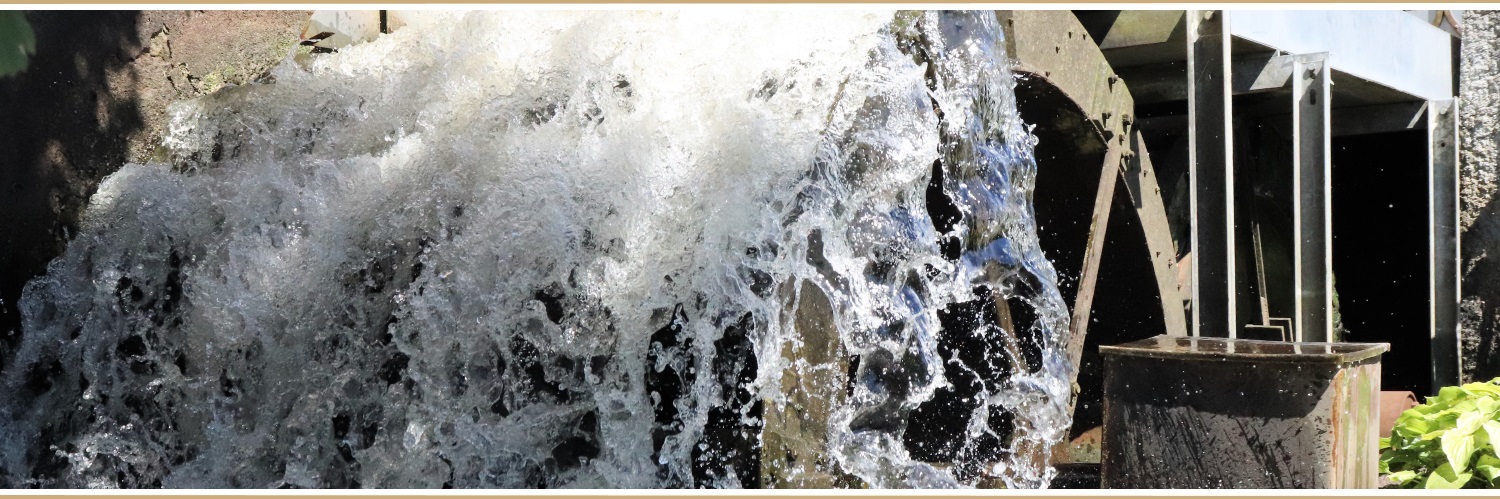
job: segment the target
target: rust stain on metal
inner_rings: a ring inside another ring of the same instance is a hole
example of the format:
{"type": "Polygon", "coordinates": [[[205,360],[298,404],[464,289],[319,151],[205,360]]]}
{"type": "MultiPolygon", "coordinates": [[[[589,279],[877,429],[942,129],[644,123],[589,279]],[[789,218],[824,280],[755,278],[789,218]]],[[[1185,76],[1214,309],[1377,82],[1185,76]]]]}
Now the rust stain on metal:
{"type": "MultiPolygon", "coordinates": [[[[1342,427],[1342,412],[1336,409],[1331,412],[1331,421],[1330,421],[1332,444],[1330,449],[1331,453],[1329,459],[1333,466],[1335,475],[1341,475],[1344,467],[1344,457],[1341,452],[1344,437],[1343,432],[1339,431],[1342,427]]],[[[1341,370],[1335,373],[1331,391],[1333,407],[1337,408],[1345,406],[1344,391],[1340,388],[1346,383],[1345,372],[1341,370]]]]}

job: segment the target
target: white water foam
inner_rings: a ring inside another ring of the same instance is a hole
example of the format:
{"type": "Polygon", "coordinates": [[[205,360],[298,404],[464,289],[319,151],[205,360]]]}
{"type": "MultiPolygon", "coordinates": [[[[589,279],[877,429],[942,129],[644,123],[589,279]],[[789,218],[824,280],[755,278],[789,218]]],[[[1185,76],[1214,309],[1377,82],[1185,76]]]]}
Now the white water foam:
{"type": "Polygon", "coordinates": [[[967,487],[989,473],[1013,488],[1047,485],[1046,449],[1066,432],[1069,365],[1061,351],[1068,315],[1037,241],[1030,202],[1032,140],[1017,117],[999,31],[992,13],[518,12],[434,14],[373,42],[275,68],[274,83],[233,88],[173,107],[172,164],[127,165],[100,184],[76,239],[23,294],[23,339],[0,372],[0,485],[82,487],[732,487],[757,485],[762,401],[785,403],[781,376],[818,368],[780,355],[806,335],[786,320],[803,290],[816,289],[830,301],[840,345],[859,365],[847,397],[828,415],[829,469],[876,487],[967,487]],[[996,289],[1035,318],[1014,332],[983,324],[973,334],[1027,338],[1032,354],[996,352],[986,362],[1020,367],[982,387],[960,448],[1001,441],[996,452],[959,452],[969,463],[925,463],[911,457],[902,436],[905,418],[968,365],[938,355],[939,311],[988,297],[982,289],[996,289]],[[933,194],[947,199],[962,219],[939,230],[929,212],[933,194]],[[999,412],[1012,415],[1003,435],[987,420],[999,412]],[[936,195],[928,191],[936,161],[944,174],[936,195]]]}

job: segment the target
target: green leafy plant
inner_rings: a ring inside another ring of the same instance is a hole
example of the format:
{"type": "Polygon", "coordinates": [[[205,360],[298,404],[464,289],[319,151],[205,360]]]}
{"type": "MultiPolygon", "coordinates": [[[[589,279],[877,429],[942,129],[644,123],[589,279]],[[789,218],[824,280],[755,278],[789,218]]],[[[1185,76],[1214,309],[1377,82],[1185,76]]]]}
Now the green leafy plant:
{"type": "Polygon", "coordinates": [[[25,18],[23,13],[19,11],[0,11],[0,77],[4,77],[25,69],[28,63],[29,56],[35,52],[36,39],[31,27],[25,18]]]}
{"type": "Polygon", "coordinates": [[[1427,403],[1405,411],[1398,418],[1390,436],[1380,440],[1379,471],[1403,488],[1451,489],[1462,488],[1500,488],[1500,412],[1500,377],[1485,383],[1476,383],[1442,388],[1436,397],[1428,397],[1427,403]]]}

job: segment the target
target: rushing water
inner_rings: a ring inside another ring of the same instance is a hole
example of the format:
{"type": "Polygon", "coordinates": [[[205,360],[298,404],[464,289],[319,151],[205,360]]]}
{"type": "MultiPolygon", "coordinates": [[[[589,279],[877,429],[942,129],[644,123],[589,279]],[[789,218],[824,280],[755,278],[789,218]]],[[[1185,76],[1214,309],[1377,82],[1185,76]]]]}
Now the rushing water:
{"type": "Polygon", "coordinates": [[[959,487],[996,479],[1013,488],[1047,485],[1046,451],[1067,429],[1068,364],[1060,349],[1068,317],[1037,239],[1030,199],[1035,171],[1030,136],[1017,116],[998,23],[991,13],[765,13],[491,12],[424,16],[374,42],[278,66],[272,83],[233,88],[173,108],[170,164],[126,165],[99,186],[78,237],[23,294],[23,341],[5,356],[0,398],[0,484],[11,486],[130,487],[675,487],[800,486],[959,487]],[[951,434],[917,437],[907,430],[916,419],[950,421],[951,434]],[[978,338],[980,350],[945,351],[942,336],[978,338]]]}

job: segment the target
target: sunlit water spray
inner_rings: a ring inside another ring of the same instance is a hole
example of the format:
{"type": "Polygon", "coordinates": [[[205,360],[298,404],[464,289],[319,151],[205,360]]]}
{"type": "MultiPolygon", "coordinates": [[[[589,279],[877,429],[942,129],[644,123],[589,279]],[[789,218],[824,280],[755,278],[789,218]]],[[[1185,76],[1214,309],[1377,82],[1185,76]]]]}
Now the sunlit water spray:
{"type": "Polygon", "coordinates": [[[1037,239],[1030,199],[1035,171],[1030,138],[1017,115],[1000,32],[991,13],[584,13],[493,12],[425,16],[374,42],[276,67],[273,83],[233,88],[173,108],[170,164],[127,165],[101,183],[75,241],[24,293],[22,343],[5,355],[0,400],[0,485],[94,487],[762,487],[762,472],[828,475],[844,486],[967,487],[989,477],[1012,487],[1043,487],[1050,479],[1046,451],[1067,429],[1068,364],[1060,348],[1068,317],[1037,239]],[[960,421],[947,443],[950,462],[926,462],[927,444],[905,433],[914,410],[960,421]],[[800,468],[762,447],[762,434],[811,433],[825,456],[800,468]],[[972,362],[939,350],[940,330],[948,323],[997,346],[972,362]],[[799,406],[798,379],[831,393],[824,415],[799,406]],[[922,407],[961,378],[973,393],[954,409],[922,407]],[[793,413],[827,425],[815,431],[781,428],[793,413]],[[811,355],[820,337],[837,355],[811,355]],[[829,320],[810,320],[820,305],[829,320]]]}

